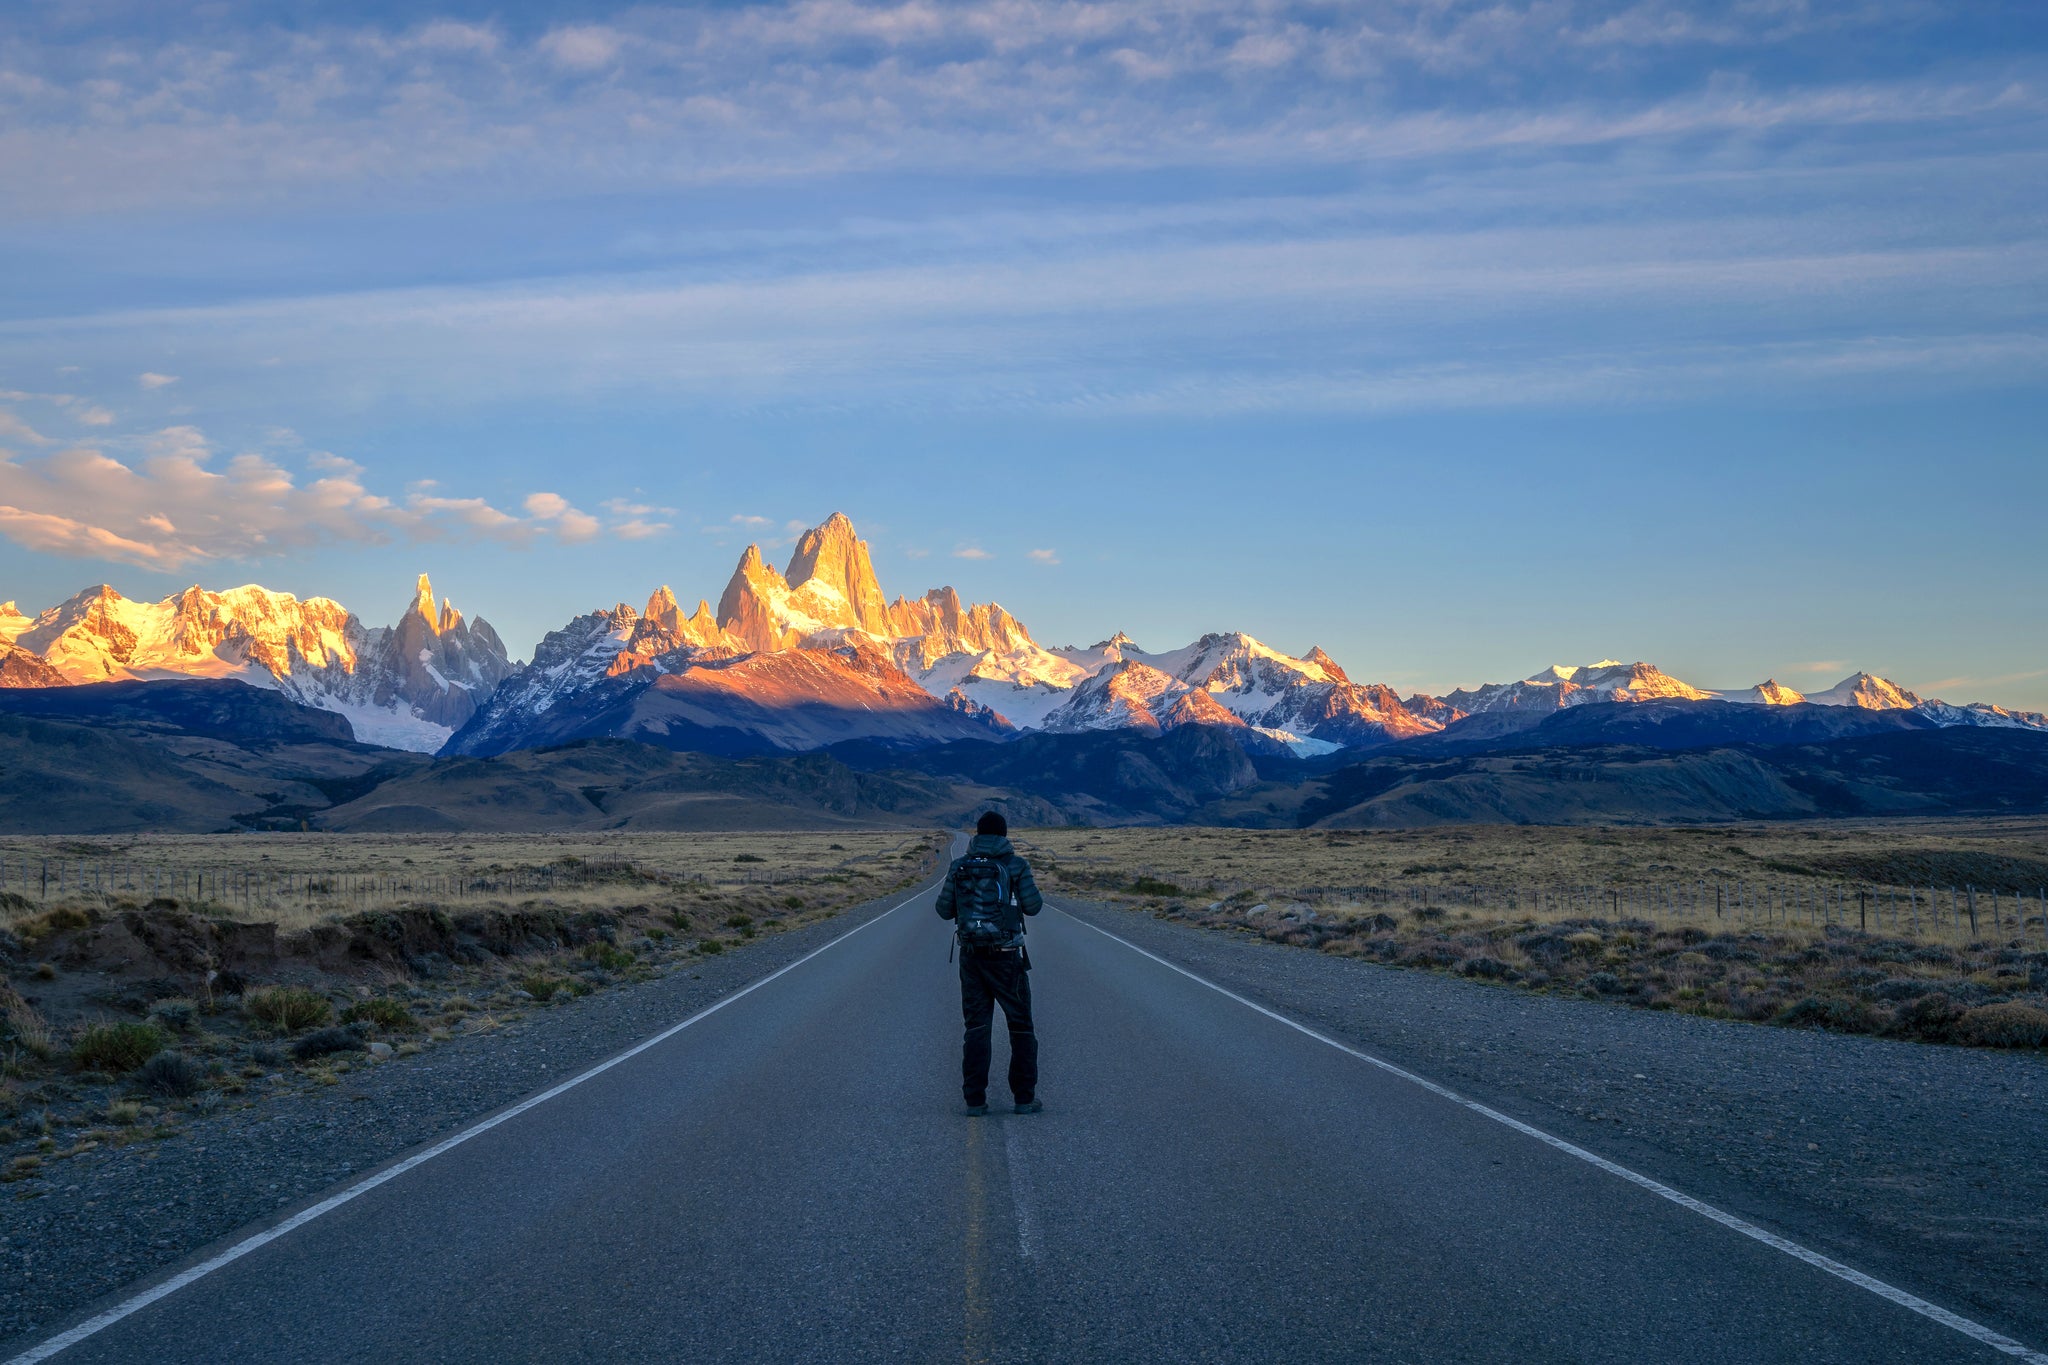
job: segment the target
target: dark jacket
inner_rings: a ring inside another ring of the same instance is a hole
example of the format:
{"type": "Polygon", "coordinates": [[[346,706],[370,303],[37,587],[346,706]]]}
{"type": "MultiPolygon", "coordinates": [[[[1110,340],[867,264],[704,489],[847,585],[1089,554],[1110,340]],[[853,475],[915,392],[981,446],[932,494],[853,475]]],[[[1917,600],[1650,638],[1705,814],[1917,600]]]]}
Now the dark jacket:
{"type": "MultiPolygon", "coordinates": [[[[1028,862],[1016,853],[1007,837],[994,835],[976,835],[970,843],[967,856],[988,855],[999,857],[1004,863],[1018,905],[1024,915],[1035,916],[1043,906],[1042,896],[1036,886],[1028,862]]],[[[953,873],[962,860],[957,858],[949,867],[947,876],[938,893],[936,904],[937,913],[942,919],[953,920],[956,913],[953,873]]]]}

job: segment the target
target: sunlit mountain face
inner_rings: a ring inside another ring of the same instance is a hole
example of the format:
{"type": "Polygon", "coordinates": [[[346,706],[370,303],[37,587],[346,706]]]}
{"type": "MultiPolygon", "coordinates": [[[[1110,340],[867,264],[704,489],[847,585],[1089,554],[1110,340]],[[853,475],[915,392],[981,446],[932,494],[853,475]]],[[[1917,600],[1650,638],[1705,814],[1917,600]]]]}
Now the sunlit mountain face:
{"type": "Polygon", "coordinates": [[[1231,730],[1256,749],[1304,756],[1390,745],[1467,726],[1493,735],[1533,726],[1568,707],[1653,703],[1836,707],[1912,713],[1928,724],[2048,729],[2044,715],[1922,698],[1868,672],[1808,695],[1771,681],[1720,691],[1683,682],[1644,662],[1552,666],[1523,679],[1431,696],[1356,681],[1320,647],[1295,657],[1239,632],[1214,632],[1178,649],[1149,652],[1121,632],[1090,646],[1044,647],[998,603],[966,604],[950,586],[889,600],[851,520],[838,513],[800,537],[784,569],[773,568],[757,545],[747,547],[713,610],[707,598],[686,614],[670,587],[659,587],[639,611],[624,602],[577,617],[542,640],[528,663],[514,664],[493,627],[436,601],[425,575],[396,625],[370,628],[339,603],[247,586],[216,593],[199,587],[147,604],[100,585],[30,618],[10,602],[0,606],[0,687],[54,687],[109,681],[220,677],[277,689],[298,703],[345,715],[362,741],[409,750],[491,754],[592,737],[629,737],[672,748],[738,753],[809,750],[853,739],[918,746],[968,739],[999,741],[1026,732],[1169,731],[1189,724],[1231,730]]]}
{"type": "Polygon", "coordinates": [[[438,749],[513,669],[496,631],[482,618],[470,623],[445,599],[436,610],[430,581],[422,574],[412,603],[393,627],[368,627],[338,602],[320,597],[305,599],[251,585],[214,593],[196,586],[157,602],[136,602],[101,584],[29,619],[10,602],[0,606],[0,637],[9,651],[0,662],[0,683],[12,686],[45,686],[176,678],[228,678],[275,688],[303,704],[343,714],[363,742],[426,751],[438,749]]]}

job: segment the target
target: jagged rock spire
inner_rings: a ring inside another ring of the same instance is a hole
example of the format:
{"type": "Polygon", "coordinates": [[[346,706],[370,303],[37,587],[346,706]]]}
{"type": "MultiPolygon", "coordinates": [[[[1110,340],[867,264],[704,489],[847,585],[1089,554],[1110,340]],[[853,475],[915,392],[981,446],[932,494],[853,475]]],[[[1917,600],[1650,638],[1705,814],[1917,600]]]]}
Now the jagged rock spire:
{"type": "Polygon", "coordinates": [[[784,578],[792,590],[815,580],[830,587],[845,599],[859,628],[879,635],[889,633],[888,606],[875,576],[867,544],[858,538],[852,523],[843,513],[834,512],[823,525],[806,532],[798,541],[784,578]]]}

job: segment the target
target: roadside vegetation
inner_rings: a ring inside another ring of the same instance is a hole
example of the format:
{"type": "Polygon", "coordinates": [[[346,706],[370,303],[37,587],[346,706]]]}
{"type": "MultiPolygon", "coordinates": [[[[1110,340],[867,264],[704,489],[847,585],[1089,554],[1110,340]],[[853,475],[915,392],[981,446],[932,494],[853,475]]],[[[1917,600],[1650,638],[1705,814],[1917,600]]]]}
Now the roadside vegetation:
{"type": "Polygon", "coordinates": [[[1809,827],[1757,826],[1674,829],[1464,828],[1420,831],[1034,830],[1018,838],[1047,889],[1285,944],[1550,993],[1577,995],[1708,1016],[1965,1045],[2038,1048],[2048,1044],[2048,823],[2018,820],[1809,827]]]}
{"type": "Polygon", "coordinates": [[[173,1136],[181,1119],[304,1087],[335,1084],[353,1069],[396,1061],[456,1037],[495,1032],[532,1010],[561,1008],[594,991],[672,971],[762,935],[781,932],[913,885],[932,870],[945,844],[941,835],[839,833],[541,837],[257,835],[96,841],[4,841],[0,859],[11,864],[0,915],[0,1182],[27,1181],[83,1150],[173,1136]],[[43,865],[65,863],[62,898],[23,894],[23,877],[39,892],[43,865]],[[163,894],[167,883],[196,889],[202,868],[220,899],[163,894]],[[277,899],[228,894],[260,887],[290,891],[277,899]],[[420,891],[436,880],[462,889],[454,898],[420,891]]]}

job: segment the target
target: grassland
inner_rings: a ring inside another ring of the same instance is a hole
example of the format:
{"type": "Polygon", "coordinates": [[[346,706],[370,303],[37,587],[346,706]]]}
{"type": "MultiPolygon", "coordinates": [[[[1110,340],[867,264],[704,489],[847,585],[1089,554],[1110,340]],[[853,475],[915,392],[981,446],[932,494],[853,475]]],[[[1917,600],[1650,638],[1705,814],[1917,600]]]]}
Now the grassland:
{"type": "Polygon", "coordinates": [[[0,1118],[0,1181],[90,1143],[156,1137],[186,1109],[217,1107],[257,1085],[329,1084],[352,1067],[398,1060],[459,1034],[490,1032],[526,1011],[562,1007],[591,991],[644,978],[908,887],[933,870],[944,844],[938,834],[835,832],[523,836],[244,835],[0,840],[7,876],[0,904],[0,1118]]]}
{"type": "Polygon", "coordinates": [[[1534,990],[1577,993],[1698,1014],[1941,1041],[2036,1047],[2048,1042],[2048,927],[2041,912],[2048,885],[2048,821],[1982,820],[1787,827],[1615,828],[1465,827],[1421,831],[1033,830],[1017,838],[1050,890],[1121,903],[1211,928],[1408,967],[1451,972],[1534,990]]]}

